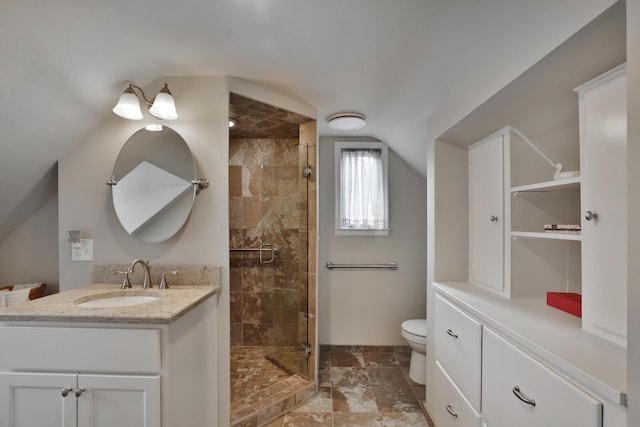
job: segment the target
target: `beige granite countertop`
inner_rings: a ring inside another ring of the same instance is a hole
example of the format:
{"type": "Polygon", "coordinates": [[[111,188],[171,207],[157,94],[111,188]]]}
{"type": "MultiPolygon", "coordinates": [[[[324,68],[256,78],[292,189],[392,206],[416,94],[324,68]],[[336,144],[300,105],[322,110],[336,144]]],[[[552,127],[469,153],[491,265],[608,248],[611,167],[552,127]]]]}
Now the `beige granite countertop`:
{"type": "Polygon", "coordinates": [[[172,285],[170,289],[160,290],[156,287],[144,290],[139,287],[122,290],[118,284],[93,284],[81,288],[73,289],[60,293],[51,295],[11,307],[0,308],[0,321],[44,321],[67,322],[122,323],[153,324],[170,324],[204,301],[220,291],[220,285],[172,285]],[[158,300],[141,304],[121,307],[93,308],[80,307],[76,303],[96,299],[97,294],[132,295],[161,295],[158,300]]]}

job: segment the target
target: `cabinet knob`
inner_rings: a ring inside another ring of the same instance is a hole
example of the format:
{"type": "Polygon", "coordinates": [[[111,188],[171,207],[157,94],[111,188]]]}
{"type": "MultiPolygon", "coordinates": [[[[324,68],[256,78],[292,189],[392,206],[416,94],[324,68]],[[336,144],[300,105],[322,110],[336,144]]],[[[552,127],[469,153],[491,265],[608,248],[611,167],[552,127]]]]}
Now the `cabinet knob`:
{"type": "Polygon", "coordinates": [[[585,219],[588,221],[596,220],[598,219],[598,215],[596,212],[590,211],[586,211],[585,215],[585,219]]]}
{"type": "Polygon", "coordinates": [[[61,393],[62,397],[67,397],[67,395],[74,389],[70,387],[66,387],[62,389],[61,393]]]}
{"type": "Polygon", "coordinates": [[[450,336],[454,338],[458,338],[458,335],[451,329],[447,329],[446,333],[450,336]]]}
{"type": "Polygon", "coordinates": [[[490,218],[490,222],[494,223],[498,221],[499,218],[495,215],[491,215],[490,218]]]}
{"type": "Polygon", "coordinates": [[[535,407],[537,405],[536,404],[535,400],[530,398],[526,395],[520,390],[519,385],[518,387],[517,385],[513,387],[512,391],[517,398],[523,402],[527,404],[535,407]]]}
{"type": "Polygon", "coordinates": [[[76,397],[80,397],[86,390],[84,387],[80,387],[75,390],[75,395],[76,397]]]}
{"type": "Polygon", "coordinates": [[[455,418],[459,417],[458,416],[458,414],[454,412],[454,411],[451,404],[447,404],[445,408],[448,413],[455,418]]]}

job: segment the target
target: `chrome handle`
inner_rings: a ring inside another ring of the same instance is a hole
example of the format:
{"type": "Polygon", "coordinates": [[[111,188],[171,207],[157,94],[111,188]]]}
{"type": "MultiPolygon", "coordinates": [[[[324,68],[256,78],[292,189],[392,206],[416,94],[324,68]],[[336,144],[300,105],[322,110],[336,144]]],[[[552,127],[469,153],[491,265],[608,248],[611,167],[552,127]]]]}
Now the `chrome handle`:
{"type": "Polygon", "coordinates": [[[178,272],[179,271],[175,270],[173,271],[165,272],[161,273],[161,281],[159,287],[159,289],[169,289],[169,287],[166,281],[166,276],[167,274],[171,274],[175,276],[178,272]]]}
{"type": "Polygon", "coordinates": [[[259,247],[259,262],[262,264],[269,264],[274,262],[275,258],[274,259],[275,254],[279,253],[279,248],[273,244],[271,243],[262,243],[259,247]],[[267,259],[263,258],[263,251],[270,251],[271,255],[270,259],[267,259]]]}
{"type": "Polygon", "coordinates": [[[527,404],[535,407],[536,403],[534,399],[532,399],[527,396],[520,390],[519,386],[515,385],[512,390],[514,394],[518,399],[527,404]]]}
{"type": "Polygon", "coordinates": [[[491,215],[490,218],[490,222],[493,223],[497,222],[498,221],[498,217],[495,215],[491,215]]]}
{"type": "Polygon", "coordinates": [[[66,396],[70,393],[69,392],[73,391],[73,388],[68,387],[64,387],[66,388],[63,388],[61,393],[62,397],[68,397],[66,396]]]}
{"type": "Polygon", "coordinates": [[[129,279],[129,271],[116,271],[116,273],[123,274],[124,276],[123,281],[121,287],[121,289],[125,289],[133,287],[132,286],[129,279]]]}
{"type": "Polygon", "coordinates": [[[598,218],[598,214],[592,211],[586,211],[585,215],[585,219],[588,221],[597,220],[598,218]]]}
{"type": "Polygon", "coordinates": [[[446,333],[450,336],[457,339],[458,337],[458,335],[451,329],[447,329],[446,333]]]}
{"type": "Polygon", "coordinates": [[[445,408],[449,414],[455,418],[459,417],[458,416],[458,414],[453,411],[452,405],[448,404],[445,408]]]}
{"type": "Polygon", "coordinates": [[[85,393],[86,389],[84,387],[80,387],[75,390],[75,395],[77,398],[81,396],[84,391],[85,393]]]}

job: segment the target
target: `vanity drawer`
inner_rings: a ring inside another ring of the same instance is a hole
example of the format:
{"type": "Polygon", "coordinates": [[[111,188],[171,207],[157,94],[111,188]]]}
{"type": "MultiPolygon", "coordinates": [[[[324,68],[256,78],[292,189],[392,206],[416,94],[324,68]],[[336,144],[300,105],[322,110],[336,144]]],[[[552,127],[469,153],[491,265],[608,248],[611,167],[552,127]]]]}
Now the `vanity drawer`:
{"type": "Polygon", "coordinates": [[[536,427],[540,426],[557,427],[575,426],[586,427],[602,427],[602,404],[598,401],[490,330],[485,328],[483,336],[483,374],[482,381],[483,403],[483,416],[492,427],[536,427]]]}
{"type": "Polygon", "coordinates": [[[444,370],[439,362],[436,362],[436,366],[435,387],[437,391],[435,399],[435,407],[432,414],[436,425],[439,427],[480,427],[480,417],[457,388],[444,370]]]}
{"type": "Polygon", "coordinates": [[[480,412],[481,394],[481,360],[482,338],[482,325],[455,306],[440,295],[436,295],[435,304],[435,313],[434,334],[436,359],[440,362],[443,368],[469,401],[476,411],[480,412]]]}
{"type": "Polygon", "coordinates": [[[52,327],[2,326],[0,330],[0,369],[88,372],[147,373],[160,373],[161,332],[156,329],[85,328],[75,327],[52,327]]]}

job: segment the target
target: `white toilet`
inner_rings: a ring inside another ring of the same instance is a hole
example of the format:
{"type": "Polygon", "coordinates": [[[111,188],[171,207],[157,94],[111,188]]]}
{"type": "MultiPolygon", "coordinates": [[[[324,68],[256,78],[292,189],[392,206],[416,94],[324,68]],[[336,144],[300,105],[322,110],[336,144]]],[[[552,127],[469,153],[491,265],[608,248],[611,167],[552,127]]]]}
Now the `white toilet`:
{"type": "Polygon", "coordinates": [[[401,326],[401,333],[412,350],[411,355],[409,375],[410,379],[415,382],[422,385],[426,384],[426,341],[427,323],[426,319],[413,319],[404,321],[401,326]]]}

